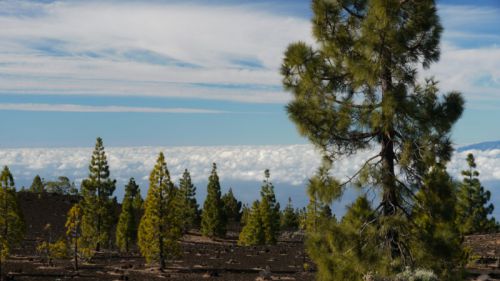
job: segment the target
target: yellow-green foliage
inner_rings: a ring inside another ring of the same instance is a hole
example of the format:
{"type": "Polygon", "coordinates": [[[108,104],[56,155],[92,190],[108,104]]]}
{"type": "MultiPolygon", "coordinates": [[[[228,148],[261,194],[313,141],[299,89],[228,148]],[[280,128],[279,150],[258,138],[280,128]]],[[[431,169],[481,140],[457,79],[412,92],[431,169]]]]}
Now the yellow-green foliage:
{"type": "Polygon", "coordinates": [[[276,244],[280,228],[280,216],[279,203],[276,202],[273,185],[269,180],[270,175],[269,170],[265,170],[265,178],[261,190],[261,201],[255,201],[253,204],[251,209],[246,212],[245,224],[240,234],[238,243],[241,245],[251,245],[276,244]]]}
{"type": "Polygon", "coordinates": [[[53,259],[63,259],[68,257],[68,249],[67,244],[65,239],[59,239],[59,240],[53,243],[48,242],[44,241],[40,243],[39,244],[36,249],[40,254],[45,256],[50,266],[53,259]]]}
{"type": "Polygon", "coordinates": [[[276,201],[274,190],[274,187],[270,180],[270,172],[267,168],[264,173],[265,177],[261,189],[261,201],[259,205],[259,210],[263,228],[265,240],[265,244],[276,244],[280,229],[280,205],[276,201]]]}
{"type": "Polygon", "coordinates": [[[155,166],[150,174],[148,194],[144,203],[144,213],[139,224],[138,243],[141,253],[145,258],[148,263],[159,262],[161,269],[165,268],[166,261],[178,256],[180,252],[179,240],[182,234],[182,212],[180,212],[176,194],[177,190],[171,181],[163,153],[160,153],[155,166]]]}
{"type": "Polygon", "coordinates": [[[67,220],[65,224],[66,230],[66,237],[70,244],[70,251],[73,257],[74,267],[75,270],[78,270],[78,257],[80,254],[85,257],[90,257],[92,253],[90,253],[92,249],[79,247],[79,243],[81,239],[82,210],[79,204],[75,204],[68,212],[67,216],[67,220]]]}
{"type": "Polygon", "coordinates": [[[260,213],[260,206],[259,201],[254,201],[251,209],[247,209],[246,213],[245,224],[239,236],[238,244],[243,246],[256,245],[260,245],[265,244],[265,235],[262,220],[260,213]]]}
{"type": "Polygon", "coordinates": [[[19,206],[15,188],[14,179],[7,166],[5,166],[0,176],[0,270],[1,268],[1,264],[8,256],[13,247],[22,241],[25,231],[25,226],[23,217],[19,206]]]}

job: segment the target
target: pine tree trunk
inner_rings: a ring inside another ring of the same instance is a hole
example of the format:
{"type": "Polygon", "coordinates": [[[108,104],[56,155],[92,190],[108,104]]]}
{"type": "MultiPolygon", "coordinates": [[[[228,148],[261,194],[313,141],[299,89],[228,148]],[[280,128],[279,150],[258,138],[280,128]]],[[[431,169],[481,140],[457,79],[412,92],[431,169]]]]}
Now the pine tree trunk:
{"type": "Polygon", "coordinates": [[[101,235],[101,215],[100,208],[102,208],[103,201],[102,203],[101,200],[101,182],[100,175],[99,173],[97,180],[97,200],[98,204],[97,209],[97,237],[96,252],[98,252],[100,251],[101,235]]]}
{"type": "Polygon", "coordinates": [[[2,259],[0,256],[0,281],[3,281],[4,280],[3,276],[2,267],[2,259]]]}
{"type": "MultiPolygon", "coordinates": [[[[164,232],[163,231],[163,225],[162,225],[164,221],[163,218],[164,213],[163,210],[164,206],[163,205],[163,196],[162,191],[160,191],[159,198],[160,202],[159,206],[160,210],[159,215],[159,223],[160,221],[159,230],[159,243],[160,251],[159,255],[160,263],[160,270],[162,271],[164,270],[166,265],[165,264],[164,250],[163,239],[164,232]]],[[[160,181],[160,187],[161,185],[161,179],[160,181]]]]}
{"type": "Polygon", "coordinates": [[[100,238],[101,230],[101,219],[100,212],[98,212],[97,227],[97,238],[98,240],[96,246],[96,252],[99,252],[100,250],[100,240],[101,236],[100,238]]]}
{"type": "Polygon", "coordinates": [[[77,271],[79,270],[78,265],[78,241],[76,237],[76,235],[75,235],[74,252],[74,270],[77,271]]]}
{"type": "MultiPolygon", "coordinates": [[[[395,165],[394,140],[395,132],[391,123],[386,130],[382,132],[382,151],[381,155],[382,159],[382,200],[383,216],[388,217],[395,216],[399,205],[396,183],[395,170],[395,165]]],[[[386,245],[390,248],[391,258],[396,258],[400,256],[399,243],[399,235],[394,227],[389,226],[387,233],[385,233],[386,245]]],[[[392,80],[390,70],[386,68],[383,75],[382,81],[382,85],[383,100],[388,98],[391,81],[392,80]]],[[[383,111],[383,116],[385,122],[392,122],[392,116],[385,116],[383,111]]]]}

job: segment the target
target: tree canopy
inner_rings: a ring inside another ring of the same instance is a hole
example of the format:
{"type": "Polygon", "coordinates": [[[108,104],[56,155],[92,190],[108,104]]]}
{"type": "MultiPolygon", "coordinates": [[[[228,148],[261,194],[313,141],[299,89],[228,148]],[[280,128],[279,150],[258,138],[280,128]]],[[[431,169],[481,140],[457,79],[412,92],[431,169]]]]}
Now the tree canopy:
{"type": "Polygon", "coordinates": [[[15,186],[14,178],[7,166],[6,165],[0,174],[0,279],[2,276],[2,263],[9,255],[13,247],[20,243],[24,237],[25,229],[24,219],[18,202],[15,186]]]}
{"type": "Polygon", "coordinates": [[[491,192],[484,189],[479,179],[480,173],[476,170],[477,166],[473,154],[469,153],[466,160],[467,161],[468,169],[462,171],[463,180],[459,185],[458,189],[457,220],[457,224],[463,234],[488,233],[497,231],[499,228],[495,218],[489,217],[493,212],[494,208],[493,204],[489,202],[491,197],[491,192]]]}
{"type": "MultiPolygon", "coordinates": [[[[450,135],[452,125],[462,116],[464,100],[459,92],[452,92],[440,95],[437,81],[428,78],[422,84],[417,78],[419,68],[427,68],[439,59],[440,51],[439,45],[442,29],[435,2],[431,0],[415,1],[381,0],[312,0],[313,17],[312,22],[315,47],[302,42],[293,43],[287,48],[281,70],[284,88],[293,94],[293,98],[286,108],[291,120],[297,125],[298,131],[322,151],[325,160],[317,176],[320,183],[313,194],[323,203],[329,204],[339,198],[347,187],[354,185],[375,190],[380,200],[374,208],[375,219],[365,222],[377,226],[372,239],[380,241],[372,250],[380,256],[388,257],[368,267],[358,267],[343,280],[358,279],[377,264],[377,270],[391,277],[406,267],[418,265],[422,260],[414,260],[416,248],[412,244],[423,237],[413,234],[413,210],[422,200],[416,194],[425,186],[425,180],[436,166],[445,166],[450,159],[453,151],[450,135]],[[358,170],[345,179],[334,178],[329,172],[338,159],[350,156],[362,150],[372,152],[358,170]]],[[[309,251],[315,251],[322,247],[333,247],[327,241],[331,234],[319,232],[315,243],[310,244],[309,251]]],[[[443,270],[437,274],[443,279],[452,278],[449,271],[443,270]]],[[[434,256],[434,263],[451,263],[442,257],[434,256]]],[[[319,269],[328,271],[342,264],[319,269]]],[[[317,255],[315,262],[320,263],[323,257],[317,255]]],[[[433,190],[442,186],[432,186],[433,190]]]]}
{"type": "Polygon", "coordinates": [[[217,167],[215,163],[213,163],[211,173],[208,180],[207,191],[207,196],[204,203],[201,220],[201,231],[204,236],[213,237],[224,237],[226,233],[226,225],[227,221],[224,212],[224,207],[223,203],[221,199],[221,189],[218,175],[217,174],[217,167]]]}
{"type": "Polygon", "coordinates": [[[139,220],[142,210],[143,200],[140,193],[140,188],[136,183],[134,178],[130,178],[128,183],[125,187],[125,193],[116,230],[116,244],[122,252],[128,252],[135,244],[137,240],[137,235],[139,220]]]}
{"type": "Polygon", "coordinates": [[[182,214],[180,211],[177,193],[178,191],[171,180],[164,154],[160,153],[156,163],[149,177],[149,190],[144,205],[144,213],[139,224],[138,243],[140,251],[148,263],[157,262],[162,270],[166,267],[166,262],[180,254],[180,246],[178,241],[182,235],[182,214]]]}
{"type": "Polygon", "coordinates": [[[111,197],[115,189],[116,180],[111,179],[106,154],[104,148],[102,138],[97,138],[95,146],[89,166],[89,173],[88,177],[82,181],[81,187],[81,191],[83,199],[81,203],[82,213],[82,246],[100,251],[101,246],[105,247],[109,246],[111,228],[114,223],[114,214],[113,203],[111,197]]]}

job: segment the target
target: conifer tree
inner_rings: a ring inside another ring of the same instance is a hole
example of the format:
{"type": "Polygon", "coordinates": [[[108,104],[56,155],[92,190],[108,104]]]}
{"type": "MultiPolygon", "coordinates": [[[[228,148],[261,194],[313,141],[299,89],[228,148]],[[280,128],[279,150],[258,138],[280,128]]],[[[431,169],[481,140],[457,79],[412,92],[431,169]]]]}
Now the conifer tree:
{"type": "Polygon", "coordinates": [[[30,192],[39,193],[43,192],[45,189],[45,187],[43,182],[39,175],[36,175],[34,178],[32,183],[30,187],[30,192]]]}
{"type": "Polygon", "coordinates": [[[223,203],[221,199],[221,190],[219,180],[217,173],[217,168],[215,163],[213,163],[211,174],[208,179],[207,192],[207,196],[205,200],[202,213],[201,226],[201,231],[203,235],[211,238],[216,237],[224,237],[226,233],[226,223],[223,203]]]}
{"type": "Polygon", "coordinates": [[[167,261],[179,255],[180,251],[179,240],[182,235],[182,228],[183,224],[178,200],[177,189],[172,182],[163,153],[160,153],[156,163],[150,174],[149,181],[149,190],[144,205],[144,213],[139,224],[138,243],[140,251],[148,263],[158,262],[161,270],[165,269],[167,261]]]}
{"type": "Polygon", "coordinates": [[[240,223],[243,227],[244,226],[248,220],[250,213],[251,208],[246,204],[243,204],[242,209],[240,221],[240,223]]]}
{"type": "Polygon", "coordinates": [[[67,216],[67,220],[65,225],[66,229],[66,235],[71,245],[71,250],[73,257],[73,266],[75,271],[79,270],[78,260],[79,258],[79,253],[81,250],[79,247],[79,242],[81,238],[82,230],[81,232],[82,216],[82,210],[79,204],[75,204],[68,212],[67,216]]]}
{"type": "Polygon", "coordinates": [[[136,244],[139,220],[142,210],[142,205],[143,201],[140,193],[140,189],[133,178],[131,178],[125,188],[125,193],[119,218],[116,230],[116,243],[120,251],[128,253],[131,247],[136,244]]]}
{"type": "Polygon", "coordinates": [[[242,203],[235,198],[233,193],[232,188],[230,188],[227,193],[226,193],[222,196],[222,200],[224,205],[224,212],[228,221],[237,222],[239,222],[241,218],[241,211],[242,203]]]}
{"type": "Polygon", "coordinates": [[[463,178],[463,182],[460,184],[458,192],[457,217],[457,223],[462,234],[485,233],[494,232],[498,230],[498,225],[494,218],[489,218],[494,209],[493,203],[489,203],[491,195],[490,191],[484,189],[479,179],[479,172],[475,169],[477,168],[473,154],[468,154],[467,159],[468,169],[462,171],[463,178]]]}
{"type": "Polygon", "coordinates": [[[260,204],[257,200],[252,204],[252,208],[247,210],[247,216],[245,220],[245,224],[239,236],[238,244],[243,246],[258,245],[262,245],[266,243],[266,239],[263,226],[262,227],[263,222],[260,213],[260,204]]]}
{"type": "Polygon", "coordinates": [[[76,187],[74,182],[71,182],[69,178],[65,176],[60,176],[54,181],[50,181],[46,182],[45,186],[45,190],[50,193],[54,193],[66,195],[76,195],[78,194],[78,190],[76,187]]]}
{"type": "Polygon", "coordinates": [[[456,224],[457,217],[456,215],[457,195],[455,185],[451,178],[446,171],[444,165],[437,164],[423,177],[423,185],[419,191],[415,195],[419,203],[413,210],[413,222],[416,226],[411,229],[413,236],[417,238],[407,242],[412,248],[413,259],[419,260],[419,267],[431,270],[435,272],[445,272],[449,280],[462,280],[464,271],[462,269],[465,264],[464,253],[461,246],[462,242],[462,236],[459,231],[460,226],[456,224]]]}
{"type": "Polygon", "coordinates": [[[195,197],[196,193],[196,188],[192,182],[191,177],[189,172],[186,168],[182,177],[179,181],[179,191],[180,209],[182,213],[183,223],[183,232],[186,232],[192,227],[199,223],[198,216],[198,205],[195,197]]]}
{"type": "Polygon", "coordinates": [[[293,207],[291,198],[289,196],[288,201],[288,202],[282,213],[281,218],[281,229],[284,230],[294,230],[298,229],[299,225],[299,221],[298,216],[293,207]]]}
{"type": "Polygon", "coordinates": [[[93,248],[97,251],[100,251],[101,247],[109,244],[110,235],[110,231],[114,222],[114,211],[111,197],[115,189],[116,180],[111,180],[106,154],[104,150],[103,142],[101,138],[97,138],[95,148],[93,152],[89,168],[89,174],[88,178],[82,181],[81,190],[83,199],[81,203],[82,213],[82,244],[87,248],[93,248]]]}
{"type": "MultiPolygon", "coordinates": [[[[319,200],[329,205],[341,196],[345,189],[353,184],[372,188],[380,194],[380,204],[375,208],[377,220],[372,221],[378,231],[371,239],[380,242],[371,250],[386,258],[375,260],[389,278],[409,266],[418,266],[421,260],[412,260],[414,249],[406,238],[421,239],[417,236],[411,236],[413,222],[412,209],[420,203],[414,195],[423,187],[425,177],[436,164],[445,165],[450,159],[453,150],[450,139],[451,128],[462,114],[464,101],[459,92],[453,92],[440,96],[436,81],[429,79],[423,84],[416,81],[418,67],[427,68],[440,57],[439,41],[442,29],[436,9],[435,1],[367,0],[363,1],[341,0],[313,0],[313,34],[317,43],[314,48],[302,42],[291,44],[286,51],[282,67],[283,83],[286,89],[293,93],[293,99],[287,106],[289,117],[297,126],[299,131],[321,150],[325,160],[323,169],[328,170],[341,158],[347,157],[359,151],[370,148],[376,153],[367,157],[358,170],[345,180],[325,180],[332,176],[326,173],[322,176],[317,194],[319,200]]],[[[320,250],[334,251],[334,243],[310,243],[308,249],[311,253],[320,250]]],[[[358,280],[366,273],[367,267],[355,267],[348,280],[358,280]]],[[[319,267],[320,271],[342,270],[341,266],[348,266],[340,260],[328,267],[319,267]]],[[[315,263],[319,264],[328,258],[321,255],[313,255],[315,263]]],[[[451,278],[446,271],[437,272],[441,279],[451,278]]],[[[322,273],[318,276],[328,276],[333,273],[322,273]]],[[[323,234],[333,238],[332,232],[323,234]]]]}
{"type": "Polygon", "coordinates": [[[262,220],[262,224],[264,229],[265,239],[266,244],[276,244],[279,233],[280,227],[280,205],[276,201],[273,184],[270,181],[270,173],[267,168],[264,173],[265,179],[264,177],[263,184],[261,190],[260,214],[262,220]]]}
{"type": "Polygon", "coordinates": [[[23,216],[20,209],[15,188],[14,178],[7,166],[5,166],[0,175],[0,279],[3,279],[2,264],[9,255],[13,247],[20,243],[24,237],[25,227],[23,216]]]}

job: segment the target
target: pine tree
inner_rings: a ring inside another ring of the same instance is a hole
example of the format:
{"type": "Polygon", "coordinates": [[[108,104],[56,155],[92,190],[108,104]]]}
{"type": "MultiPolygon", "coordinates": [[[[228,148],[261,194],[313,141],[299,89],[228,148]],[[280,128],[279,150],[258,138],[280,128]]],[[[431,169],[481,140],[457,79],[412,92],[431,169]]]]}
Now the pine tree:
{"type": "Polygon", "coordinates": [[[243,204],[242,209],[240,221],[241,226],[242,226],[246,225],[247,221],[248,221],[251,209],[250,208],[247,204],[243,204]]]}
{"type": "Polygon", "coordinates": [[[468,170],[462,170],[463,182],[459,185],[457,211],[457,223],[462,234],[485,233],[494,232],[498,230],[498,225],[494,218],[489,218],[494,209],[493,203],[487,203],[490,201],[491,195],[490,191],[484,189],[479,179],[479,172],[475,169],[477,168],[473,154],[468,154],[467,157],[468,170]]]}
{"type": "Polygon", "coordinates": [[[279,233],[280,227],[280,205],[276,201],[273,184],[269,180],[270,176],[270,172],[267,168],[264,173],[265,178],[262,185],[261,190],[260,214],[262,220],[262,224],[264,229],[265,239],[266,244],[276,244],[279,233]]]}
{"type": "Polygon", "coordinates": [[[44,242],[43,239],[37,246],[37,251],[45,257],[48,266],[54,266],[53,261],[55,259],[63,259],[67,257],[67,253],[68,251],[65,239],[60,239],[54,242],[53,241],[52,225],[50,223],[45,225],[44,229],[43,229],[46,234],[46,238],[44,242]]]}
{"type": "MultiPolygon", "coordinates": [[[[367,272],[376,272],[380,274],[386,273],[380,265],[379,260],[387,261],[388,256],[380,256],[376,248],[381,241],[375,239],[377,230],[375,226],[372,222],[376,219],[376,215],[370,203],[365,196],[360,196],[351,204],[347,208],[346,213],[339,223],[334,220],[325,220],[318,224],[315,232],[309,231],[306,243],[310,257],[315,261],[318,268],[317,277],[318,280],[364,280],[359,278],[359,268],[363,268],[367,272]],[[335,270],[330,269],[332,265],[336,265],[335,270]],[[329,235],[324,235],[324,233],[329,233],[329,235]]],[[[367,279],[370,280],[394,280],[392,279],[367,279]]]]}
{"type": "Polygon", "coordinates": [[[30,192],[39,193],[43,192],[45,189],[45,187],[43,182],[39,175],[36,175],[34,178],[32,183],[30,187],[30,192]]]}
{"type": "Polygon", "coordinates": [[[128,253],[130,249],[137,242],[138,221],[142,211],[142,205],[143,201],[140,193],[140,189],[133,178],[131,178],[125,188],[125,193],[119,218],[116,230],[116,243],[120,251],[128,253]]]}
{"type": "Polygon", "coordinates": [[[192,182],[191,177],[189,172],[186,168],[182,177],[179,181],[179,191],[180,209],[183,214],[182,215],[184,224],[183,227],[183,232],[187,232],[191,228],[196,225],[199,221],[198,216],[198,205],[195,197],[196,193],[196,188],[192,182]]]}
{"type": "Polygon", "coordinates": [[[71,182],[69,178],[65,176],[60,176],[54,181],[50,181],[46,182],[45,187],[46,191],[50,193],[54,193],[66,195],[76,195],[78,194],[78,190],[76,187],[74,182],[71,182]]]}
{"type": "Polygon", "coordinates": [[[7,166],[6,165],[0,175],[0,279],[3,279],[2,264],[9,255],[13,247],[20,243],[24,237],[25,227],[23,216],[19,205],[15,188],[14,178],[7,166]]]}
{"type": "MultiPolygon", "coordinates": [[[[366,158],[360,169],[345,180],[325,180],[328,176],[323,176],[317,193],[319,201],[329,204],[338,199],[346,188],[354,184],[372,188],[380,194],[380,204],[376,208],[378,236],[372,238],[380,241],[373,250],[388,259],[377,259],[378,264],[385,266],[384,272],[390,277],[401,271],[407,266],[419,265],[420,260],[412,260],[411,242],[405,240],[411,233],[413,224],[412,209],[420,203],[413,195],[424,186],[423,178],[429,173],[429,168],[437,164],[444,165],[450,160],[452,152],[450,133],[452,126],[462,116],[464,100],[459,93],[453,92],[440,97],[437,82],[431,79],[422,84],[417,82],[417,71],[420,66],[426,68],[439,59],[439,43],[442,30],[434,1],[367,0],[363,1],[341,0],[313,0],[313,33],[317,44],[314,48],[302,42],[291,44],[286,51],[282,67],[283,83],[286,89],[293,93],[293,99],[287,106],[289,117],[297,126],[299,131],[321,150],[325,159],[324,169],[328,170],[337,160],[368,148],[376,151],[373,155],[366,158]]],[[[310,253],[329,248],[331,244],[314,243],[307,249],[310,253]]],[[[360,279],[366,268],[356,267],[349,280],[360,279]]],[[[338,269],[345,264],[333,264],[329,267],[319,267],[320,271],[338,269]]],[[[320,255],[315,255],[317,265],[327,258],[320,255]]],[[[450,278],[447,272],[437,272],[442,279],[450,278]]],[[[329,276],[321,272],[318,276],[329,276]]]]}
{"type": "Polygon", "coordinates": [[[235,198],[231,187],[228,192],[222,196],[222,201],[224,205],[224,212],[228,221],[237,222],[239,222],[241,218],[241,211],[242,203],[235,198]]]}
{"type": "Polygon", "coordinates": [[[95,147],[89,167],[89,174],[88,178],[83,180],[81,190],[83,199],[81,205],[83,215],[82,220],[82,246],[95,249],[95,251],[100,251],[101,247],[109,244],[110,234],[111,228],[114,223],[113,219],[114,211],[111,197],[115,189],[115,180],[110,179],[110,173],[106,155],[104,149],[103,143],[101,138],[97,138],[95,147]]]}
{"type": "Polygon", "coordinates": [[[203,235],[211,238],[216,237],[224,237],[226,233],[226,223],[223,203],[221,199],[221,190],[216,165],[217,164],[213,163],[211,175],[209,176],[207,190],[207,196],[205,200],[202,213],[201,226],[201,231],[203,235]]]}
{"type": "Polygon", "coordinates": [[[161,271],[166,267],[166,261],[179,255],[180,251],[179,240],[182,235],[182,228],[183,224],[178,200],[177,189],[172,182],[163,153],[160,153],[156,163],[150,174],[149,181],[149,190],[144,205],[144,213],[139,224],[138,243],[141,253],[149,264],[154,261],[159,262],[161,271]]]}
{"type": "Polygon", "coordinates": [[[299,220],[298,215],[293,207],[291,198],[289,196],[288,201],[288,202],[281,215],[281,229],[284,230],[297,230],[299,226],[299,220]]]}
{"type": "Polygon", "coordinates": [[[435,272],[446,272],[450,280],[460,280],[464,277],[461,269],[465,264],[464,253],[461,249],[462,240],[462,236],[459,231],[460,226],[456,224],[457,217],[456,215],[457,195],[455,185],[451,178],[448,174],[444,165],[437,164],[424,176],[422,188],[415,195],[418,200],[419,205],[414,208],[412,216],[415,227],[411,229],[413,236],[417,238],[407,242],[412,248],[413,259],[419,260],[419,267],[432,270],[435,272]]]}
{"type": "Polygon", "coordinates": [[[79,254],[81,250],[79,247],[79,242],[81,238],[82,230],[81,232],[82,216],[82,210],[79,204],[75,204],[68,212],[67,216],[67,220],[65,225],[66,229],[66,235],[68,239],[71,244],[71,250],[73,257],[73,266],[75,271],[79,271],[78,260],[79,254]]]}
{"type": "Polygon", "coordinates": [[[266,239],[263,226],[262,227],[263,222],[260,213],[260,205],[259,201],[254,201],[252,208],[247,211],[247,216],[245,220],[245,224],[239,236],[238,244],[243,246],[258,245],[262,245],[266,243],[266,239]]]}

